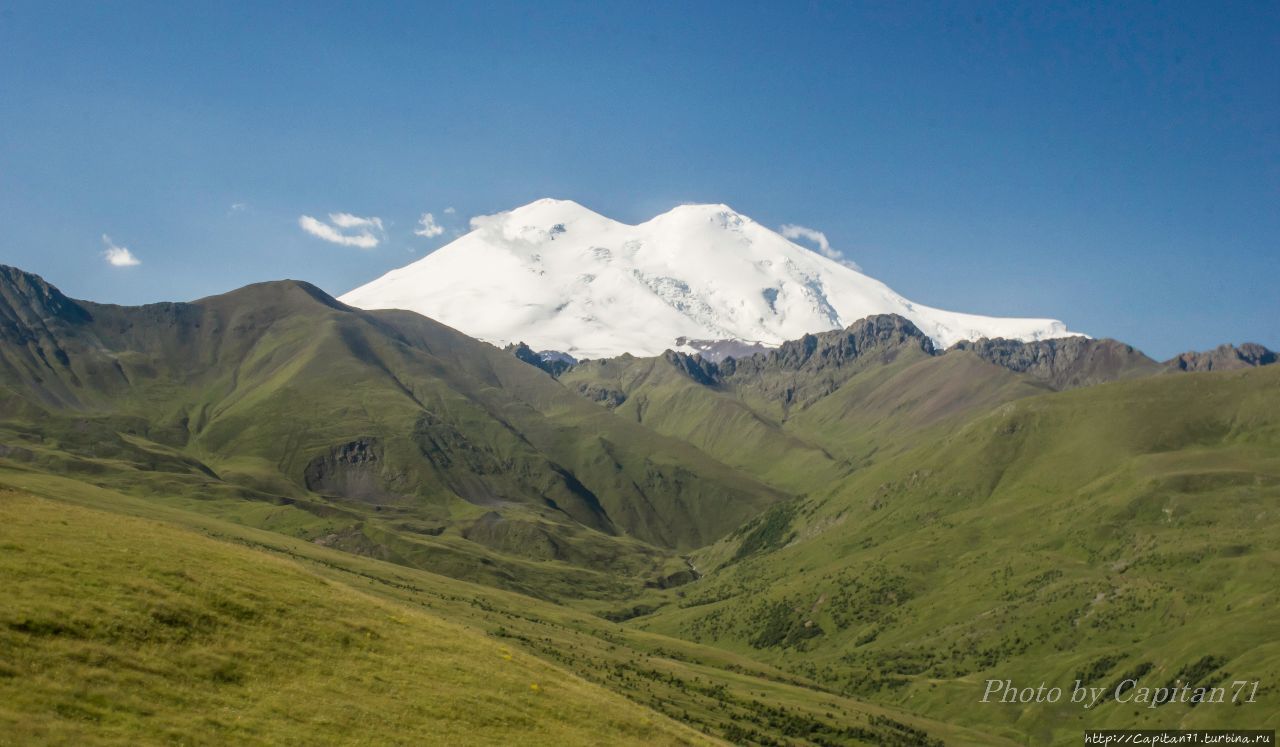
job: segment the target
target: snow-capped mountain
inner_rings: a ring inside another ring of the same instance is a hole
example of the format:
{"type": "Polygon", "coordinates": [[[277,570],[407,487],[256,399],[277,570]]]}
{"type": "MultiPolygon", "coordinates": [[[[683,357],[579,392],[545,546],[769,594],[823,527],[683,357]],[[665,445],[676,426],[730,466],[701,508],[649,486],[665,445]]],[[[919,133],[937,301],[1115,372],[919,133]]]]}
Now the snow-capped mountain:
{"type": "Polygon", "coordinates": [[[537,350],[558,350],[580,358],[612,357],[620,354],[657,355],[668,349],[695,351],[699,345],[688,341],[738,341],[772,346],[806,334],[841,328],[869,315],[892,312],[908,318],[943,347],[964,339],[1003,337],[1028,341],[1073,335],[1062,322],[1050,319],[995,318],[945,311],[913,303],[876,280],[795,243],[723,205],[683,205],[636,226],[612,220],[571,201],[543,199],[516,209],[473,221],[474,230],[420,260],[389,273],[340,297],[345,304],[367,309],[399,308],[415,311],[498,346],[521,340],[537,350]]]}

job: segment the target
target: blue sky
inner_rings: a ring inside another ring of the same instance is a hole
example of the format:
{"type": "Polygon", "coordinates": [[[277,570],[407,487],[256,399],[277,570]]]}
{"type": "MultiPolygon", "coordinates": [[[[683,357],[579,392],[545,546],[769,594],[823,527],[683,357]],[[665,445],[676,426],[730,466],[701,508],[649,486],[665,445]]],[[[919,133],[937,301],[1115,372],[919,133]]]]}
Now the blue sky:
{"type": "Polygon", "coordinates": [[[800,224],[824,231],[833,246],[913,301],[975,313],[1056,317],[1089,334],[1121,338],[1157,356],[1249,339],[1280,348],[1280,6],[1275,3],[1131,3],[1116,7],[998,3],[540,3],[374,4],[18,3],[0,0],[0,261],[40,273],[73,296],[120,303],[191,299],[262,280],[293,276],[339,294],[442,245],[469,218],[549,196],[570,198],[617,219],[636,223],[682,202],[723,202],[767,225],[800,224]],[[300,230],[300,215],[379,217],[378,247],[331,244],[300,230]],[[447,231],[439,237],[415,236],[417,217],[429,210],[447,231]],[[141,264],[110,265],[104,235],[141,264]]]}

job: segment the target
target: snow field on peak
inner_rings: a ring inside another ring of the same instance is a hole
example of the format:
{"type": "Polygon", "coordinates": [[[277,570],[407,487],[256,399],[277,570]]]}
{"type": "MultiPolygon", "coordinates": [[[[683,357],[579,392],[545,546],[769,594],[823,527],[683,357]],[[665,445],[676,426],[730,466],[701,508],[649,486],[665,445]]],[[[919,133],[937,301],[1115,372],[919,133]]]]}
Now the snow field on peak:
{"type": "Polygon", "coordinates": [[[541,200],[511,211],[475,219],[472,231],[420,260],[389,273],[340,297],[343,302],[366,309],[395,308],[412,310],[496,345],[523,341],[538,350],[559,350],[580,359],[610,357],[625,353],[648,356],[679,348],[676,339],[735,340],[773,345],[811,333],[840,328],[873,314],[895,313],[908,318],[943,347],[963,339],[998,337],[1032,340],[1073,335],[1062,322],[1049,319],[996,318],[945,311],[912,303],[875,279],[799,245],[723,205],[683,205],[636,226],[613,221],[570,201],[541,200]]]}

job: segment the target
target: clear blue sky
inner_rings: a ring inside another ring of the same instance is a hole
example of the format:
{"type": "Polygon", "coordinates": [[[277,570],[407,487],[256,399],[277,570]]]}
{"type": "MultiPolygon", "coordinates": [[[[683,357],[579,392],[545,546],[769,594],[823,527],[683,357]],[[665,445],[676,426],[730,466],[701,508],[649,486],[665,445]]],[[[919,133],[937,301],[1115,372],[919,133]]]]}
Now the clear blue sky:
{"type": "Polygon", "coordinates": [[[427,240],[412,233],[419,215],[429,210],[449,230],[464,227],[468,216],[505,209],[545,196],[571,198],[619,220],[638,222],[681,202],[723,202],[769,226],[795,222],[818,229],[869,273],[920,303],[980,313],[1058,317],[1082,332],[1124,339],[1157,356],[1249,339],[1280,348],[1280,4],[1273,2],[1127,3],[1121,8],[972,3],[560,3],[350,4],[36,3],[0,1],[0,261],[40,273],[73,296],[122,303],[191,299],[265,279],[302,278],[338,294],[444,244],[449,234],[427,240]],[[338,212],[382,218],[385,236],[373,250],[326,243],[299,230],[298,216],[338,212]],[[104,233],[142,262],[118,268],[104,261],[104,233]]]}

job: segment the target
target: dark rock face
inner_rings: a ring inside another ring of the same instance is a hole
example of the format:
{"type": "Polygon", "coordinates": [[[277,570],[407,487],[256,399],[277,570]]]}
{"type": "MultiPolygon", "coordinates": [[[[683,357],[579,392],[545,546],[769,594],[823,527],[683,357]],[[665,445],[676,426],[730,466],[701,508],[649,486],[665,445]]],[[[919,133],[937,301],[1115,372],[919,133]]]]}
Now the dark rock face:
{"type": "Polygon", "coordinates": [[[4,265],[0,265],[0,340],[22,344],[34,340],[43,332],[47,334],[56,326],[84,323],[91,320],[91,316],[87,310],[38,276],[4,265]]]}
{"type": "Polygon", "coordinates": [[[728,358],[746,358],[758,353],[766,354],[774,348],[763,344],[747,342],[736,340],[718,340],[692,339],[684,337],[678,337],[675,341],[676,345],[681,347],[685,346],[692,347],[703,359],[716,363],[721,362],[728,358]]]}
{"type": "Polygon", "coordinates": [[[936,351],[932,340],[907,319],[893,314],[873,316],[857,321],[845,329],[806,335],[797,340],[787,342],[766,354],[757,354],[745,359],[727,359],[714,368],[716,382],[750,391],[781,403],[786,411],[804,407],[834,391],[852,376],[872,365],[891,363],[901,355],[909,353],[934,355],[936,351]]]}
{"type": "Polygon", "coordinates": [[[610,409],[614,409],[626,401],[627,396],[623,391],[585,382],[579,382],[575,389],[578,394],[591,401],[601,404],[610,409]]]}
{"type": "Polygon", "coordinates": [[[663,358],[699,383],[711,385],[733,378],[746,378],[768,373],[789,372],[819,373],[842,368],[856,361],[861,362],[871,358],[887,363],[904,349],[917,349],[931,355],[935,353],[933,342],[910,321],[900,316],[891,314],[873,316],[857,321],[845,329],[805,335],[797,340],[785,342],[777,348],[742,358],[728,357],[717,363],[698,355],[667,351],[663,358]]]}
{"type": "Polygon", "coordinates": [[[715,363],[704,359],[699,354],[692,355],[668,350],[664,353],[663,358],[690,378],[701,384],[709,386],[716,384],[719,371],[715,363]]]}
{"type": "Polygon", "coordinates": [[[1170,370],[1196,372],[1218,370],[1234,370],[1277,363],[1277,353],[1255,343],[1244,343],[1238,347],[1230,344],[1224,344],[1210,351],[1200,352],[1191,351],[1181,354],[1165,363],[1170,370]]]}
{"type": "Polygon", "coordinates": [[[970,351],[989,362],[1017,372],[1031,375],[1060,390],[1092,385],[1130,377],[1154,374],[1159,371],[1159,364],[1131,346],[1111,339],[1096,340],[1083,337],[1068,337],[1031,342],[1025,342],[1000,338],[958,342],[947,351],[970,351]]]}
{"type": "Polygon", "coordinates": [[[76,373],[71,370],[71,356],[68,350],[69,338],[73,338],[82,327],[92,321],[92,315],[80,304],[69,298],[38,276],[8,266],[0,265],[0,341],[25,349],[34,377],[39,383],[44,379],[43,368],[55,378],[62,377],[78,384],[76,373]]]}
{"type": "Polygon", "coordinates": [[[796,340],[786,342],[771,352],[736,361],[735,373],[756,369],[819,372],[843,367],[855,361],[872,357],[887,362],[904,349],[916,349],[931,355],[935,353],[934,342],[910,321],[898,315],[886,314],[872,316],[855,322],[845,329],[815,334],[808,334],[796,340]]]}
{"type": "Polygon", "coordinates": [[[544,351],[536,352],[523,342],[509,345],[503,349],[511,353],[521,360],[527,363],[545,371],[553,377],[557,377],[577,362],[572,356],[558,351],[544,351]]]}
{"type": "Polygon", "coordinates": [[[382,473],[383,454],[381,446],[374,438],[362,438],[332,447],[329,452],[316,457],[310,461],[304,470],[304,483],[310,491],[365,502],[375,503],[394,501],[402,497],[387,489],[382,473]]]}

